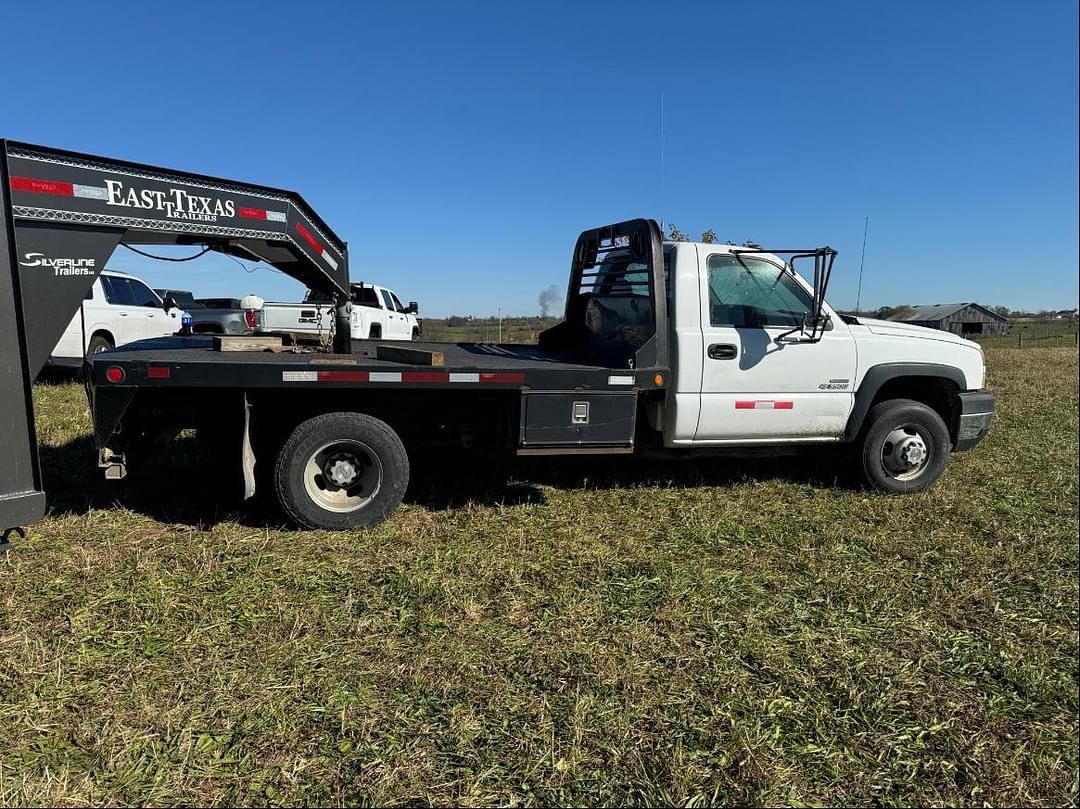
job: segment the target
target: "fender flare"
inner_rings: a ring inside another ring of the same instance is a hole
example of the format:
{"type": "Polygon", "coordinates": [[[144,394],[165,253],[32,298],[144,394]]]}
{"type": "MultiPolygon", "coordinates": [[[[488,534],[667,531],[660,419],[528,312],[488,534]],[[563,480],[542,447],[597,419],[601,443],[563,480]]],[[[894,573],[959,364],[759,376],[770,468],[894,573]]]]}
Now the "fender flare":
{"type": "Polygon", "coordinates": [[[884,384],[896,378],[909,377],[928,377],[944,379],[956,384],[960,392],[967,389],[966,378],[963,372],[957,367],[933,363],[883,363],[872,367],[867,371],[854,395],[854,404],[843,436],[846,441],[853,441],[858,435],[876,395],[884,384]]]}

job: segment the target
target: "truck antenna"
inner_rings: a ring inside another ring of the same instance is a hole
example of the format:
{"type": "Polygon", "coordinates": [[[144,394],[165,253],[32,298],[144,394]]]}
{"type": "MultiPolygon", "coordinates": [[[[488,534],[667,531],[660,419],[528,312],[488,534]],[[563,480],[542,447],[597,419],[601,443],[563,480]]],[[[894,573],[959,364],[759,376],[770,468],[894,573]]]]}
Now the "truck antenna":
{"type": "Polygon", "coordinates": [[[662,235],[664,231],[665,174],[664,157],[664,92],[660,89],[659,98],[659,153],[660,175],[660,226],[662,235]]]}
{"type": "Polygon", "coordinates": [[[860,312],[861,294],[866,243],[868,224],[868,215],[864,219],[864,233],[860,263],[859,280],[858,285],[857,300],[855,310],[857,316],[860,312]]]}

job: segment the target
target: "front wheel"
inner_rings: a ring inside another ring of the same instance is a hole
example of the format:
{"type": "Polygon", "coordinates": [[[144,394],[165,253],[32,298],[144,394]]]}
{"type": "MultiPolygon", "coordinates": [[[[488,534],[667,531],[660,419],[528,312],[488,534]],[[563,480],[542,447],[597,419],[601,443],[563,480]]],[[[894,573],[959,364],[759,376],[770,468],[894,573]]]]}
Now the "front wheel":
{"type": "Polygon", "coordinates": [[[898,399],[879,403],[871,409],[863,436],[861,450],[862,469],[867,482],[874,487],[890,493],[913,493],[926,490],[943,474],[950,455],[951,443],[949,431],[940,415],[928,406],[914,400],[898,399]]]}
{"type": "Polygon", "coordinates": [[[285,513],[298,524],[307,528],[342,529],[374,527],[388,518],[401,502],[409,482],[409,461],[403,444],[392,428],[382,421],[360,413],[339,412],[320,415],[302,422],[290,435],[278,455],[275,467],[275,487],[278,499],[285,513]]]}

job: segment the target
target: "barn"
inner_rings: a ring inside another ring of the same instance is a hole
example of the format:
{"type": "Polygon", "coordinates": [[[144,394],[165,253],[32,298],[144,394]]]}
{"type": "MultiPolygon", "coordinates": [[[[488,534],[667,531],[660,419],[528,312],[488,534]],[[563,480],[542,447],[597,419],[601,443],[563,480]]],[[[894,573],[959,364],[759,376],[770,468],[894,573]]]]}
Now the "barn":
{"type": "Polygon", "coordinates": [[[946,331],[965,336],[995,335],[1004,333],[1008,327],[1008,319],[976,303],[956,303],[916,307],[899,313],[889,318],[893,320],[946,331]]]}

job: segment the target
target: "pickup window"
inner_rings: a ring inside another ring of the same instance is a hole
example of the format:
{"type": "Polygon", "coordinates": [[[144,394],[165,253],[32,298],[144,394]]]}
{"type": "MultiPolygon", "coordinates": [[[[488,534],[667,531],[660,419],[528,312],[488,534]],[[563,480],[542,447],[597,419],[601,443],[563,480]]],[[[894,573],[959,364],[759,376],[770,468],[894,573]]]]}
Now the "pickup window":
{"type": "Polygon", "coordinates": [[[397,297],[395,293],[389,291],[389,295],[392,301],[394,310],[400,313],[404,313],[405,309],[401,302],[397,297]]]}
{"type": "Polygon", "coordinates": [[[707,258],[710,322],[712,326],[754,327],[776,326],[794,328],[800,326],[812,310],[812,302],[809,296],[785,270],[766,260],[727,254],[713,254],[707,258]]]}
{"type": "Polygon", "coordinates": [[[353,302],[361,306],[376,308],[380,308],[378,298],[374,288],[367,286],[358,289],[354,289],[354,293],[353,302]]]}

